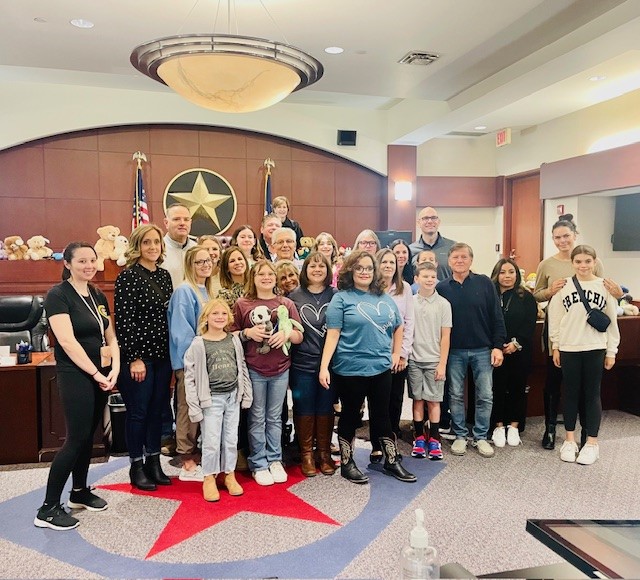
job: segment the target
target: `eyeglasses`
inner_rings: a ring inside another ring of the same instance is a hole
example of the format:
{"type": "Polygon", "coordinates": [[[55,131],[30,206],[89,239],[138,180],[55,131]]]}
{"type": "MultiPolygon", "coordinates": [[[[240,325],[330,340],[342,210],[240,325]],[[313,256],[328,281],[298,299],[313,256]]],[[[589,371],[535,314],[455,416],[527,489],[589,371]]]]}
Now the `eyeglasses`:
{"type": "Polygon", "coordinates": [[[370,266],[354,266],[353,270],[358,273],[371,273],[374,271],[374,267],[370,266]]]}
{"type": "Polygon", "coordinates": [[[197,266],[209,265],[212,264],[212,261],[209,257],[208,259],[198,260],[197,260],[193,263],[197,266]]]}
{"type": "Polygon", "coordinates": [[[290,240],[279,240],[274,243],[277,245],[284,245],[282,244],[294,245],[296,242],[294,240],[290,240]]]}
{"type": "Polygon", "coordinates": [[[359,245],[370,247],[376,246],[376,242],[374,241],[369,241],[361,240],[359,243],[359,245]]]}
{"type": "Polygon", "coordinates": [[[439,220],[439,216],[424,216],[420,218],[419,221],[423,222],[427,222],[432,221],[430,222],[435,222],[439,220]]]}

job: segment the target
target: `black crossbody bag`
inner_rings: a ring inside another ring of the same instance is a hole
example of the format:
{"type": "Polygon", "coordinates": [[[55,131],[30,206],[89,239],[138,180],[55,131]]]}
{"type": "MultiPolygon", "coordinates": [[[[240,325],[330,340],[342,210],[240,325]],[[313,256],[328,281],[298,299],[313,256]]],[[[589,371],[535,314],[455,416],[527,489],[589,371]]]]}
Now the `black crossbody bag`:
{"type": "Polygon", "coordinates": [[[142,267],[137,267],[135,271],[143,278],[148,281],[151,286],[156,293],[161,299],[165,308],[168,308],[169,302],[167,298],[166,294],[160,287],[151,277],[146,270],[142,267]]]}
{"type": "Polygon", "coordinates": [[[599,332],[605,332],[610,325],[611,321],[608,315],[602,311],[591,307],[586,299],[584,292],[575,275],[572,278],[577,291],[584,306],[587,311],[587,323],[599,332]]]}

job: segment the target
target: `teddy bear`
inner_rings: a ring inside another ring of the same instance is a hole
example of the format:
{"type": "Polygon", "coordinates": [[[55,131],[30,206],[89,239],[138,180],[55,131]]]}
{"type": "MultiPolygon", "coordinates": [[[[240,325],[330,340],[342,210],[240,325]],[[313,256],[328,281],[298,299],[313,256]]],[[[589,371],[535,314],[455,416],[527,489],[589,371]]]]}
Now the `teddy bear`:
{"type": "Polygon", "coordinates": [[[45,245],[51,242],[48,239],[40,235],[36,235],[28,239],[26,243],[28,247],[27,255],[30,259],[35,260],[47,259],[52,257],[53,251],[45,245]]]}
{"type": "MultiPolygon", "coordinates": [[[[273,325],[271,321],[271,313],[266,305],[259,305],[252,310],[250,314],[250,320],[254,327],[263,323],[266,332],[271,333],[273,329],[273,325]]],[[[271,348],[268,343],[268,340],[263,340],[261,344],[257,349],[257,353],[264,354],[270,352],[271,348]]]]}
{"type": "Polygon", "coordinates": [[[619,303],[617,309],[617,316],[637,316],[640,312],[637,306],[633,304],[633,297],[629,294],[629,290],[625,286],[621,286],[624,293],[622,297],[619,299],[619,303]]]}
{"type": "Polygon", "coordinates": [[[10,236],[5,238],[4,243],[7,254],[9,260],[18,260],[29,259],[28,252],[28,247],[20,236],[10,236]]]}
{"type": "Polygon", "coordinates": [[[117,257],[116,262],[118,266],[124,266],[127,260],[126,257],[126,252],[129,246],[129,241],[127,237],[118,234],[114,242],[114,251],[117,257]]]}
{"type": "Polygon", "coordinates": [[[306,236],[300,238],[299,242],[298,255],[300,259],[304,260],[308,256],[312,249],[315,242],[314,238],[306,236]]]}
{"type": "Polygon", "coordinates": [[[6,260],[8,259],[8,255],[4,245],[4,243],[1,239],[0,241],[0,260],[6,260]]]}
{"type": "Polygon", "coordinates": [[[117,226],[108,225],[97,228],[97,232],[100,238],[93,247],[97,255],[97,271],[104,271],[104,260],[106,259],[117,260],[118,257],[115,253],[115,239],[120,234],[120,230],[117,226]]]}

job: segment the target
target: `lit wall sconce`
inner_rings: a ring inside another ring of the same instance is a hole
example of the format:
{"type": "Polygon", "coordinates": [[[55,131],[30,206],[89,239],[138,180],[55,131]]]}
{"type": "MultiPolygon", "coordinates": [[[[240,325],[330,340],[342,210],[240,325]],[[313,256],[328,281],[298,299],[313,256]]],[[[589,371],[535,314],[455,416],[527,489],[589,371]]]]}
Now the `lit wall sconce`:
{"type": "Polygon", "coordinates": [[[410,201],[412,198],[412,183],[409,181],[395,181],[394,197],[396,201],[410,201]]]}

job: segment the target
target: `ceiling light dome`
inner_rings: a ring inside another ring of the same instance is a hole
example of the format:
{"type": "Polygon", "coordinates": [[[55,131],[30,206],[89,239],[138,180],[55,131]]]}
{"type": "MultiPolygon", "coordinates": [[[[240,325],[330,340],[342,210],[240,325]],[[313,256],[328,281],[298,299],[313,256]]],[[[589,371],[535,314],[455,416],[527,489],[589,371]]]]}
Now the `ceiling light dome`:
{"type": "Polygon", "coordinates": [[[241,113],[264,109],[277,103],[294,91],[307,87],[320,79],[324,71],[322,64],[316,59],[299,49],[287,44],[252,37],[218,34],[193,34],[166,37],[148,42],[135,48],[130,57],[132,65],[141,72],[153,79],[168,86],[188,101],[200,106],[222,112],[241,113]]]}

